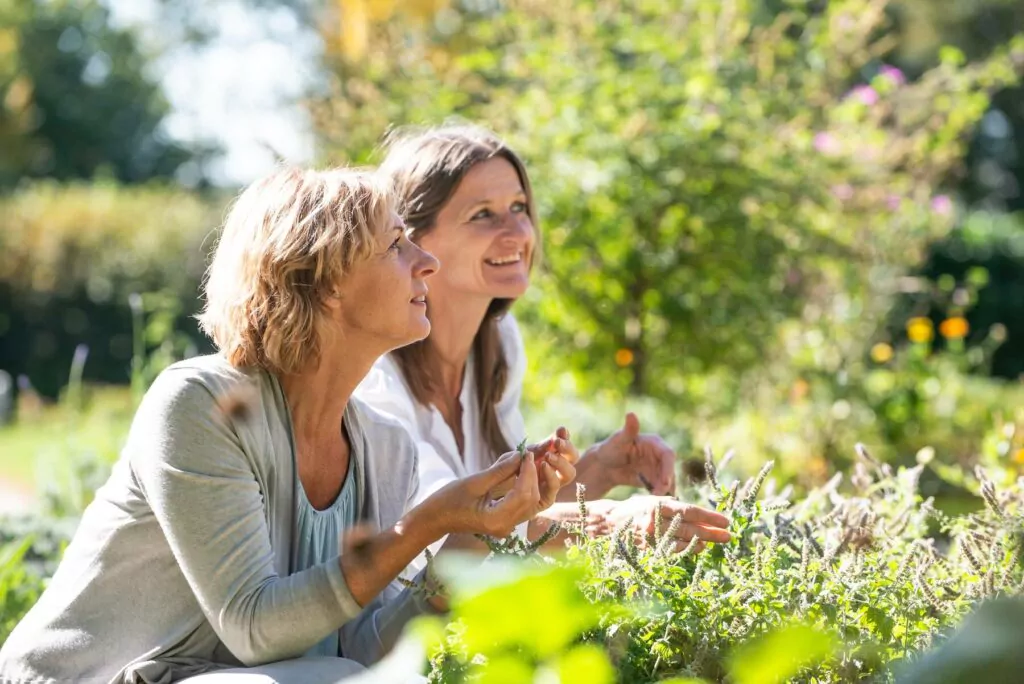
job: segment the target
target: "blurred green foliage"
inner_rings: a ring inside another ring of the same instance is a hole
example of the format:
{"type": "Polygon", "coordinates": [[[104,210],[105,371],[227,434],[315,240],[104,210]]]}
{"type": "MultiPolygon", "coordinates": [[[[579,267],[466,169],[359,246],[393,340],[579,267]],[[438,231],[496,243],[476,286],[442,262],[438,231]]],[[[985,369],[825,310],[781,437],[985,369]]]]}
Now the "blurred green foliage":
{"type": "Polygon", "coordinates": [[[0,189],[10,188],[26,178],[87,179],[102,173],[128,183],[173,176],[186,163],[193,165],[188,178],[195,185],[203,181],[202,158],[213,150],[188,149],[169,138],[160,126],[169,109],[159,85],[152,79],[150,59],[132,32],[111,26],[108,9],[98,0],[59,1],[27,0],[3,0],[0,4],[0,149],[0,189]]]}
{"type": "Polygon", "coordinates": [[[701,388],[707,373],[723,372],[736,379],[766,360],[785,364],[778,331],[788,321],[807,329],[831,328],[850,346],[862,345],[879,322],[897,277],[921,258],[928,242],[949,230],[953,219],[936,186],[963,155],[965,137],[987,107],[986,92],[1015,82],[1014,61],[1024,59],[1024,46],[967,68],[954,56],[913,84],[880,67],[887,49],[884,3],[848,0],[818,11],[797,2],[778,15],[760,3],[738,0],[671,7],[661,3],[584,2],[568,7],[533,2],[511,3],[500,11],[466,12],[462,19],[418,29],[399,18],[376,26],[371,49],[357,64],[340,58],[336,91],[316,107],[325,154],[364,160],[386,125],[440,120],[453,112],[494,126],[527,156],[541,205],[549,254],[539,285],[518,309],[522,318],[552,333],[559,366],[574,370],[580,391],[611,387],[691,405],[708,400],[701,388]]]}
{"type": "Polygon", "coordinates": [[[224,202],[205,199],[187,191],[154,185],[124,186],[112,182],[63,185],[44,181],[27,185],[0,200],[3,229],[0,233],[0,356],[8,373],[27,375],[42,394],[54,397],[67,381],[68,364],[77,345],[84,344],[90,349],[85,375],[88,380],[125,383],[129,380],[133,349],[131,308],[127,305],[130,293],[164,293],[147,295],[140,304],[146,309],[163,312],[163,324],[150,332],[150,344],[159,345],[171,341],[181,352],[187,342],[176,337],[175,329],[199,343],[200,337],[190,316],[199,309],[198,287],[224,202]]]}
{"type": "Polygon", "coordinates": [[[733,682],[737,683],[899,681],[896,675],[972,610],[994,598],[1020,595],[1024,573],[1019,556],[1019,527],[1024,509],[1020,483],[999,487],[979,471],[980,495],[976,512],[953,516],[940,513],[917,486],[931,466],[925,457],[915,467],[892,469],[858,446],[861,458],[852,470],[799,497],[771,488],[767,464],[758,478],[736,479],[724,461],[707,460],[708,481],[686,487],[687,498],[716,508],[730,517],[732,540],[700,552],[668,553],[673,521],[655,520],[653,533],[644,541],[623,530],[597,539],[580,537],[573,526],[565,560],[527,556],[518,567],[503,557],[459,565],[453,570],[439,559],[437,567],[453,590],[452,621],[416,630],[427,641],[432,681],[445,683],[500,681],[610,681],[601,668],[612,665],[616,682],[733,682]],[[593,680],[575,671],[564,677],[560,663],[591,647],[593,680]]]}
{"type": "MultiPolygon", "coordinates": [[[[577,415],[577,436],[600,437],[619,427],[622,409],[641,403],[647,428],[667,434],[684,453],[703,441],[740,448],[743,461],[784,456],[787,472],[819,480],[829,459],[846,459],[838,445],[860,438],[879,442],[884,458],[908,457],[930,444],[950,458],[970,460],[1001,406],[1019,400],[1021,390],[966,377],[965,372],[989,367],[993,356],[1019,358],[1004,328],[991,336],[986,315],[971,313],[974,331],[961,349],[904,348],[903,326],[920,304],[905,297],[909,276],[957,223],[959,207],[944,189],[961,166],[972,131],[988,107],[988,93],[1016,84],[1024,61],[1024,39],[993,52],[987,61],[968,64],[959,49],[943,49],[941,62],[912,81],[888,63],[899,45],[888,2],[848,0],[830,3],[695,2],[690,4],[586,2],[567,7],[535,2],[459,6],[430,23],[412,22],[399,11],[370,23],[366,53],[336,56],[334,91],[312,103],[325,156],[369,161],[384,126],[438,122],[452,113],[496,127],[526,156],[540,205],[547,254],[536,285],[516,307],[531,357],[526,396],[536,415],[577,415]],[[879,364],[868,352],[878,344],[888,345],[894,360],[879,364]]],[[[974,298],[960,309],[973,312],[986,289],[962,283],[978,269],[952,269],[939,258],[935,264],[974,298]]],[[[939,318],[958,315],[922,281],[939,318]]],[[[1012,237],[985,236],[992,249],[1012,237]]]]}
{"type": "Polygon", "coordinates": [[[994,328],[1002,345],[993,351],[990,362],[978,369],[982,373],[1013,380],[1024,377],[1024,214],[1012,215],[980,211],[967,215],[961,224],[944,239],[930,247],[928,258],[917,272],[932,285],[905,294],[890,314],[890,325],[898,330],[911,315],[927,315],[937,326],[954,307],[964,310],[970,331],[968,340],[978,342],[986,338],[994,328]]]}

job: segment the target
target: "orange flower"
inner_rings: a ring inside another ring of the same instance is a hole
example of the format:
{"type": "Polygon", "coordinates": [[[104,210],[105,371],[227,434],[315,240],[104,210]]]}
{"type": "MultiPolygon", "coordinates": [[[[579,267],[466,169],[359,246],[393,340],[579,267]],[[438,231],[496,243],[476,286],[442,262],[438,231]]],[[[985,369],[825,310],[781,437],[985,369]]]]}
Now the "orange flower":
{"type": "Polygon", "coordinates": [[[933,325],[930,319],[925,317],[914,317],[907,321],[906,327],[908,338],[915,343],[923,343],[930,342],[933,338],[934,334],[933,325]]]}
{"type": "Polygon", "coordinates": [[[1024,465],[1024,448],[1020,448],[1013,455],[1013,461],[1019,465],[1024,465]]]}
{"type": "Polygon", "coordinates": [[[884,364],[893,358],[893,349],[889,344],[883,343],[876,343],[871,349],[870,356],[877,363],[884,364]]]}
{"type": "Polygon", "coordinates": [[[942,336],[947,339],[962,339],[966,337],[970,329],[967,320],[959,316],[946,319],[939,325],[939,331],[942,336]]]}
{"type": "Polygon", "coordinates": [[[629,348],[621,348],[615,352],[615,361],[618,366],[625,367],[633,363],[634,358],[634,354],[629,348]]]}
{"type": "Polygon", "coordinates": [[[803,379],[797,379],[791,389],[790,398],[791,402],[798,402],[806,397],[810,389],[809,383],[803,379]]]}

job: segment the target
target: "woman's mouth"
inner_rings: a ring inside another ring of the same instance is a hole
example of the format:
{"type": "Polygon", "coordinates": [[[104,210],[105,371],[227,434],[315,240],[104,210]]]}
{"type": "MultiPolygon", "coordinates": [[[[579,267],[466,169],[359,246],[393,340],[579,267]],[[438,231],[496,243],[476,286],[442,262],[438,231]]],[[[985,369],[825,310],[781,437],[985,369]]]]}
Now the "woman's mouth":
{"type": "Polygon", "coordinates": [[[489,259],[485,259],[485,263],[494,266],[504,266],[518,263],[522,261],[523,252],[516,252],[516,253],[500,257],[497,257],[489,259]]]}

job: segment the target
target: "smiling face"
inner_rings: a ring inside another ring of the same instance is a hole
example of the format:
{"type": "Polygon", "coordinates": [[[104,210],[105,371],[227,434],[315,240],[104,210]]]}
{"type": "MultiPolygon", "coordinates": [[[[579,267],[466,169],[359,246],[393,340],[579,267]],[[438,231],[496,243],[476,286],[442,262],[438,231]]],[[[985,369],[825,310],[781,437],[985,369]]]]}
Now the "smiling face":
{"type": "Polygon", "coordinates": [[[438,271],[438,261],[434,256],[408,239],[404,222],[397,214],[392,214],[390,227],[377,233],[373,253],[365,260],[355,264],[343,278],[338,289],[338,296],[328,300],[345,338],[351,341],[355,339],[378,347],[384,352],[425,338],[430,333],[430,323],[426,312],[427,278],[438,271]]]}
{"type": "Polygon", "coordinates": [[[524,294],[529,284],[530,265],[536,238],[534,227],[528,211],[528,198],[514,166],[503,157],[494,157],[475,165],[467,172],[446,204],[437,215],[434,227],[419,240],[422,247],[437,256],[443,266],[432,283],[432,288],[441,298],[456,295],[495,299],[514,299],[524,294]]]}

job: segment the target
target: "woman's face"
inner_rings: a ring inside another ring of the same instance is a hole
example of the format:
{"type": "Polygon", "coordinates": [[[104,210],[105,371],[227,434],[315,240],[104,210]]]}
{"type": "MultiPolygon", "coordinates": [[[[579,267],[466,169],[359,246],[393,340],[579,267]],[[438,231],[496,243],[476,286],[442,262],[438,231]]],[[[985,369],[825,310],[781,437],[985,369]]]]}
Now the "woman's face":
{"type": "Polygon", "coordinates": [[[450,199],[437,216],[435,227],[419,240],[423,248],[436,255],[443,266],[431,286],[439,296],[471,295],[489,299],[502,298],[514,299],[523,295],[529,284],[530,261],[535,241],[535,230],[528,212],[527,197],[514,166],[506,158],[496,157],[475,165],[466,174],[450,199]]]}
{"type": "Polygon", "coordinates": [[[430,323],[426,314],[427,279],[437,271],[439,266],[437,258],[406,238],[406,226],[398,214],[393,214],[388,228],[377,233],[374,252],[369,258],[354,265],[344,277],[338,291],[338,296],[330,300],[330,306],[335,309],[345,338],[350,341],[357,339],[379,345],[388,351],[425,338],[430,333],[430,323]]]}

